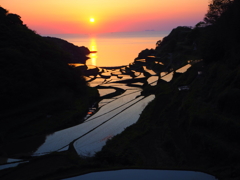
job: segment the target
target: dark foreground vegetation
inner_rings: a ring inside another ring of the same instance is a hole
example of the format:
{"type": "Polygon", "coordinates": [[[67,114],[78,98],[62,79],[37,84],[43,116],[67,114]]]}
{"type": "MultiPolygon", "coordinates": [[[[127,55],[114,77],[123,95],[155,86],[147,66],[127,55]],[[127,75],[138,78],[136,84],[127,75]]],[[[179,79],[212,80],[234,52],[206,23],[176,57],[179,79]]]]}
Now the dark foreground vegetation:
{"type": "Polygon", "coordinates": [[[192,59],[192,66],[185,74],[175,73],[171,82],[159,81],[157,86],[153,87],[145,85],[143,95],[154,93],[157,97],[145,109],[137,123],[127,128],[123,133],[112,138],[95,157],[82,159],[72,151],[61,153],[55,153],[30,160],[30,163],[20,165],[16,168],[4,170],[0,174],[1,179],[37,179],[57,179],[93,171],[122,168],[180,169],[203,171],[214,175],[221,180],[236,180],[240,178],[240,146],[239,142],[240,134],[240,110],[240,50],[240,26],[239,22],[240,16],[240,0],[213,0],[209,6],[209,10],[205,17],[203,22],[198,23],[195,28],[179,27],[175,29],[166,37],[162,41],[158,41],[156,49],[142,51],[136,59],[130,68],[135,68],[143,63],[138,60],[145,57],[147,66],[157,72],[166,71],[173,71],[188,61],[192,59]],[[178,91],[180,86],[186,86],[190,89],[178,91]],[[152,55],[157,56],[152,62],[152,55]]]}

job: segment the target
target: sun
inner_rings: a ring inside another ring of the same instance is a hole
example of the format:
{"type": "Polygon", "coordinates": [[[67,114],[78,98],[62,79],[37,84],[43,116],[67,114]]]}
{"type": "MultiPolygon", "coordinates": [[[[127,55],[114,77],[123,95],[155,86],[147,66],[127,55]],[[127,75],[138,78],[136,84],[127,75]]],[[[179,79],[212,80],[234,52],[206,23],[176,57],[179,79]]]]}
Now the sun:
{"type": "Polygon", "coordinates": [[[95,22],[95,19],[94,18],[90,18],[90,22],[93,22],[91,23],[95,22]]]}

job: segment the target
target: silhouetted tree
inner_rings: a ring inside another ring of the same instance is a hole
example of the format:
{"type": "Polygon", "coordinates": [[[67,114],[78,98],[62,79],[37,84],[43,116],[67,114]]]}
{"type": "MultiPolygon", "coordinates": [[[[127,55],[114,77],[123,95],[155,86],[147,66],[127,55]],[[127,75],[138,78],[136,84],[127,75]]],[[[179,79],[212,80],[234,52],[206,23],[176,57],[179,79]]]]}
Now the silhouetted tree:
{"type": "Polygon", "coordinates": [[[204,21],[208,24],[210,25],[215,23],[219,18],[222,14],[224,12],[228,9],[229,5],[235,0],[212,0],[209,6],[209,8],[207,14],[205,16],[204,21]]]}
{"type": "Polygon", "coordinates": [[[5,17],[7,15],[8,11],[0,6],[0,17],[5,17]]]}
{"type": "Polygon", "coordinates": [[[20,16],[16,14],[9,13],[8,15],[7,13],[7,19],[8,19],[10,23],[17,24],[21,24],[22,26],[23,23],[20,16]]]}
{"type": "Polygon", "coordinates": [[[202,21],[198,22],[195,26],[195,28],[204,27],[205,27],[205,25],[206,23],[202,21]]]}
{"type": "Polygon", "coordinates": [[[157,47],[161,44],[162,40],[158,40],[160,41],[157,41],[156,45],[157,47]]]}
{"type": "Polygon", "coordinates": [[[216,16],[212,16],[210,17],[214,18],[206,20],[208,16],[205,17],[205,23],[206,21],[212,26],[207,26],[203,31],[201,38],[201,44],[200,46],[202,54],[203,59],[207,62],[215,62],[219,61],[224,62],[229,66],[234,67],[240,63],[239,58],[239,53],[237,53],[240,46],[239,43],[240,37],[239,33],[240,27],[239,21],[240,15],[240,10],[239,12],[240,4],[240,0],[224,0],[226,1],[220,0],[214,0],[215,3],[210,4],[209,7],[211,7],[209,10],[208,15],[215,13],[216,16]],[[217,7],[219,7],[218,12],[219,13],[217,16],[217,7]],[[214,7],[216,11],[210,11],[214,9],[214,7]]]}

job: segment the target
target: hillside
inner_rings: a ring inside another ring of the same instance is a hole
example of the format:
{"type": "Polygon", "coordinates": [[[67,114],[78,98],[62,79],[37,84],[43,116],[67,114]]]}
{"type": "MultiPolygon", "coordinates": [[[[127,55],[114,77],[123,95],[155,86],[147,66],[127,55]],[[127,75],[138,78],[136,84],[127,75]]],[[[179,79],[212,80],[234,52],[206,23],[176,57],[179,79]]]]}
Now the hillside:
{"type": "Polygon", "coordinates": [[[154,168],[167,169],[184,169],[197,170],[216,175],[220,179],[239,179],[240,175],[240,155],[239,151],[240,147],[239,141],[240,135],[240,115],[239,111],[240,103],[240,76],[239,61],[240,57],[238,51],[240,39],[239,36],[239,13],[240,1],[231,1],[228,7],[213,23],[192,29],[179,27],[172,31],[169,36],[163,39],[159,44],[154,53],[158,56],[162,57],[163,61],[167,64],[163,56],[173,52],[172,64],[170,63],[172,69],[187,60],[190,60],[185,55],[190,55],[194,58],[204,59],[203,61],[193,64],[191,68],[184,74],[175,73],[172,81],[168,83],[160,80],[155,88],[147,87],[144,93],[155,92],[156,98],[144,111],[136,124],[128,128],[121,134],[108,141],[107,145],[95,156],[101,161],[105,160],[110,164],[122,164],[128,167],[154,168]],[[190,90],[178,90],[182,86],[188,86],[190,90]],[[175,54],[186,58],[176,58],[175,54]],[[189,47],[193,47],[193,41],[197,49],[189,47]],[[178,47],[182,47],[181,52],[178,47]]]}
{"type": "Polygon", "coordinates": [[[71,43],[63,42],[71,47],[65,50],[49,40],[40,36],[23,24],[19,15],[10,13],[0,6],[0,78],[1,82],[0,95],[0,100],[2,105],[0,111],[0,144],[0,155],[7,156],[15,154],[17,150],[10,148],[15,144],[21,144],[20,142],[25,141],[17,153],[22,153],[32,151],[35,147],[28,147],[29,142],[34,142],[31,137],[45,135],[54,131],[74,125],[79,123],[79,119],[84,116],[87,110],[90,105],[98,95],[97,90],[89,87],[80,72],[69,66],[67,63],[72,61],[70,54],[74,52],[79,54],[79,56],[74,56],[75,60],[81,57],[79,61],[86,60],[87,48],[72,49],[71,43]]]}
{"type": "Polygon", "coordinates": [[[53,37],[44,37],[44,39],[55,44],[59,48],[63,51],[68,52],[70,59],[66,59],[68,63],[80,63],[85,64],[87,59],[90,59],[86,56],[90,54],[90,53],[89,49],[83,46],[79,47],[62,39],[57,38],[53,37]]]}

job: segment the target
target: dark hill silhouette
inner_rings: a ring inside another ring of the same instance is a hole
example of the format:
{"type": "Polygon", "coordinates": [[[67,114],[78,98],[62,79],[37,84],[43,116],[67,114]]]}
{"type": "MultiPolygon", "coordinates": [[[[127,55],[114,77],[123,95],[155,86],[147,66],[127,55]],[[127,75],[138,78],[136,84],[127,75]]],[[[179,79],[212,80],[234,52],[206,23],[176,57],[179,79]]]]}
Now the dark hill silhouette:
{"type": "MultiPolygon", "coordinates": [[[[23,23],[19,15],[10,13],[0,6],[0,80],[1,84],[0,93],[0,101],[1,105],[0,114],[0,155],[9,155],[14,152],[8,148],[13,146],[10,142],[17,144],[20,139],[23,143],[25,138],[31,138],[36,135],[43,135],[59,129],[68,127],[77,124],[85,114],[97,93],[94,89],[88,87],[86,82],[81,73],[81,72],[68,65],[68,62],[86,62],[86,56],[89,52],[87,48],[81,47],[77,47],[65,41],[54,38],[43,38],[25,25],[23,23]]],[[[25,148],[30,152],[34,149],[25,148]]],[[[28,144],[24,144],[23,147],[28,147],[28,144]]]]}
{"type": "Polygon", "coordinates": [[[62,39],[53,37],[43,37],[47,40],[52,42],[57,45],[60,49],[69,53],[70,59],[69,58],[67,62],[70,63],[80,63],[85,64],[87,59],[90,59],[86,56],[90,54],[90,53],[89,49],[83,46],[79,47],[62,39]]]}
{"type": "Polygon", "coordinates": [[[76,92],[83,90],[86,86],[84,81],[81,77],[76,75],[73,69],[67,65],[66,61],[70,60],[69,54],[46,40],[31,30],[27,28],[27,26],[21,23],[20,16],[4,12],[2,7],[0,18],[1,16],[0,27],[1,25],[0,34],[0,38],[1,72],[2,84],[4,88],[1,88],[0,98],[4,106],[1,110],[5,111],[10,108],[16,107],[22,104],[40,97],[43,97],[50,93],[56,92],[61,89],[66,87],[76,92]]]}

